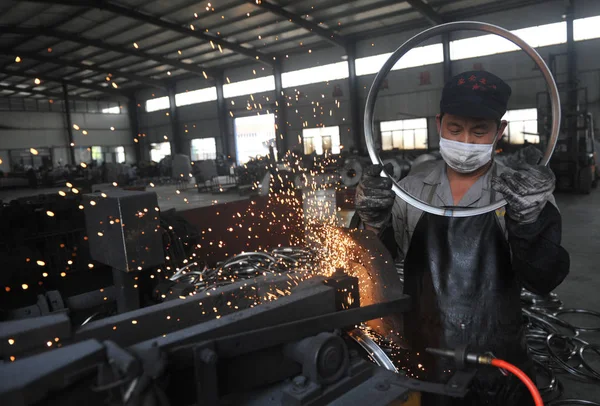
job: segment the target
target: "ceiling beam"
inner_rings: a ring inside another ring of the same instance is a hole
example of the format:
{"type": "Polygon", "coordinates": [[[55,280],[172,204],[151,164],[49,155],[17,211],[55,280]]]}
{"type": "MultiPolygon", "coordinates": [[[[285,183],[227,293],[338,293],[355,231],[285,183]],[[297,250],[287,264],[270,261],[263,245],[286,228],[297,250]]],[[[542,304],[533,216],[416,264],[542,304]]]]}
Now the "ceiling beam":
{"type": "Polygon", "coordinates": [[[301,27],[326,40],[334,45],[346,48],[349,42],[342,36],[329,29],[323,27],[319,24],[308,20],[295,13],[286,10],[282,7],[265,0],[247,0],[248,3],[277,15],[285,18],[294,24],[301,27]]]}
{"type": "Polygon", "coordinates": [[[444,23],[443,17],[434,10],[429,4],[425,3],[421,0],[406,0],[409,5],[413,8],[419,12],[431,25],[436,25],[444,23]]]}
{"type": "MultiPolygon", "coordinates": [[[[480,16],[508,10],[521,9],[528,6],[545,4],[546,0],[505,0],[500,2],[487,3],[480,5],[448,12],[442,15],[444,21],[462,21],[480,16]]],[[[370,30],[367,32],[362,31],[349,35],[352,40],[368,40],[376,37],[420,29],[426,29],[428,25],[424,18],[422,19],[414,20],[401,23],[391,26],[370,30]]],[[[374,21],[378,21],[379,17],[374,17],[360,21],[354,25],[359,25],[374,21]]],[[[402,12],[390,13],[387,17],[392,17],[403,14],[402,12]]]]}
{"type": "MultiPolygon", "coordinates": [[[[31,88],[25,89],[14,86],[8,85],[0,85],[0,91],[5,90],[9,90],[18,93],[22,92],[29,93],[32,95],[41,95],[49,99],[58,100],[63,100],[63,93],[54,93],[42,90],[35,90],[35,88],[31,88]]],[[[95,101],[96,99],[92,98],[88,98],[77,96],[69,95],[69,99],[73,100],[82,101],[95,101]]],[[[30,96],[22,96],[25,97],[32,97],[30,96]]],[[[5,95],[8,96],[13,96],[11,95],[5,95]]]]}
{"type": "Polygon", "coordinates": [[[80,35],[58,30],[45,28],[29,27],[0,26],[0,34],[8,34],[31,35],[55,37],[62,40],[73,42],[109,51],[115,52],[132,56],[146,60],[151,60],[200,75],[204,76],[205,73],[208,76],[215,77],[215,72],[210,69],[206,69],[200,66],[187,63],[138,50],[138,49],[109,44],[99,40],[87,38],[80,35]]]}
{"type": "Polygon", "coordinates": [[[61,59],[53,56],[41,55],[36,53],[15,51],[11,49],[4,49],[0,48],[0,54],[24,58],[57,65],[76,68],[82,70],[89,70],[103,75],[110,74],[112,79],[119,77],[123,77],[130,80],[139,82],[156,88],[165,89],[167,88],[166,84],[159,80],[127,72],[95,65],[90,66],[79,62],[61,59]]]}
{"type": "MultiPolygon", "coordinates": [[[[189,0],[165,9],[161,8],[159,17],[165,18],[172,14],[177,13],[189,7],[197,4],[199,0],[189,0]]],[[[163,28],[157,28],[149,33],[145,33],[137,36],[129,41],[130,43],[143,41],[159,33],[164,33],[163,28]]],[[[129,31],[137,29],[137,26],[133,26],[124,30],[120,29],[112,30],[105,34],[105,38],[109,38],[115,35],[127,35],[129,31]]],[[[108,22],[114,17],[108,13],[109,18],[103,18],[95,20],[91,25],[86,26],[86,30],[93,29],[108,22]]],[[[227,6],[218,8],[216,12],[220,13],[240,5],[233,3],[227,6]]],[[[86,58],[91,59],[105,52],[101,49],[86,55],[86,58]]],[[[143,6],[149,6],[159,1],[164,3],[164,0],[146,0],[143,6]]],[[[68,51],[68,54],[75,53],[84,48],[85,45],[80,44],[77,48],[68,51]]],[[[102,61],[105,65],[113,61],[120,60],[121,55],[108,61],[102,61]]],[[[214,79],[219,72],[211,72],[207,70],[207,74],[214,79]]],[[[170,41],[175,42],[186,37],[180,35],[170,41]]],[[[44,48],[36,48],[34,52],[42,52],[44,48]]],[[[59,27],[55,24],[46,28],[57,28],[59,27]]],[[[50,74],[56,70],[49,70],[44,72],[50,74]]],[[[193,23],[196,19],[190,19],[187,23],[193,23]]],[[[83,13],[89,12],[89,9],[82,9],[83,13]]],[[[161,44],[154,44],[152,48],[156,48],[161,44]]],[[[210,30],[219,31],[213,29],[214,25],[210,30]]],[[[11,45],[16,49],[18,46],[11,45]]],[[[303,0],[294,0],[298,2],[303,0]]],[[[51,47],[56,45],[52,43],[51,47]]],[[[189,72],[188,68],[185,72],[189,72]]]]}
{"type": "Polygon", "coordinates": [[[75,87],[97,91],[117,97],[129,97],[125,93],[112,87],[104,87],[93,84],[88,84],[66,79],[51,77],[41,74],[31,73],[4,69],[0,69],[0,74],[11,76],[21,77],[34,79],[38,78],[42,81],[47,82],[63,83],[75,87]]]}
{"type": "Polygon", "coordinates": [[[258,61],[269,66],[273,66],[273,62],[272,57],[252,48],[246,48],[239,44],[228,41],[216,35],[198,30],[192,29],[193,25],[185,26],[165,20],[161,18],[110,2],[101,0],[24,0],[30,2],[59,4],[72,6],[94,8],[107,11],[145,23],[151,24],[171,31],[181,33],[198,39],[204,41],[211,41],[215,44],[258,61]]]}

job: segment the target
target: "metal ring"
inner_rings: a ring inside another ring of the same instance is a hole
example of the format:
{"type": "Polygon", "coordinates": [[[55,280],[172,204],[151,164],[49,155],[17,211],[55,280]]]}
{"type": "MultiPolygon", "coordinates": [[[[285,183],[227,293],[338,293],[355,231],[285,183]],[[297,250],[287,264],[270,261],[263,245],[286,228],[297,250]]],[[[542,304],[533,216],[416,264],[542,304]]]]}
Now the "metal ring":
{"type": "Polygon", "coordinates": [[[370,336],[361,329],[358,328],[347,332],[348,336],[352,338],[357,343],[371,356],[377,365],[393,372],[397,372],[397,368],[392,361],[379,345],[375,343],[370,336]]]}
{"type": "MultiPolygon", "coordinates": [[[[600,312],[590,310],[580,309],[561,309],[553,313],[558,319],[561,314],[583,314],[600,318],[600,312]]],[[[569,324],[573,326],[576,330],[583,331],[596,332],[600,331],[600,327],[586,327],[576,326],[569,322],[569,324]]]]}
{"type": "Polygon", "coordinates": [[[581,347],[579,351],[579,357],[584,367],[599,379],[600,379],[600,370],[595,369],[588,363],[584,357],[584,352],[588,349],[594,352],[599,355],[600,355],[600,345],[596,345],[586,344],[581,347]]]}
{"type": "Polygon", "coordinates": [[[556,363],[565,371],[575,377],[585,381],[596,381],[600,378],[591,373],[583,370],[580,370],[570,365],[559,357],[557,353],[553,350],[551,342],[555,338],[566,342],[573,341],[572,338],[563,336],[557,335],[553,333],[547,337],[547,346],[550,354],[556,363]]]}
{"type": "Polygon", "coordinates": [[[579,399],[565,399],[563,400],[559,400],[553,401],[548,404],[548,406],[564,406],[575,405],[596,406],[600,406],[600,403],[579,399]]]}
{"type": "MultiPolygon", "coordinates": [[[[557,86],[551,73],[543,59],[534,49],[521,39],[507,30],[491,24],[468,21],[441,24],[426,30],[414,36],[403,44],[389,57],[376,76],[368,94],[364,117],[364,129],[366,146],[373,164],[382,164],[382,161],[376,150],[373,135],[375,104],[379,90],[385,78],[395,64],[410,50],[422,42],[434,36],[449,32],[460,30],[469,30],[482,31],[497,35],[511,41],[529,55],[540,69],[549,88],[552,114],[552,129],[549,144],[540,164],[546,165],[554,151],[560,128],[560,100],[557,86]]],[[[476,208],[444,208],[431,205],[409,194],[384,170],[385,175],[391,179],[393,183],[392,189],[397,196],[409,204],[421,210],[432,214],[450,217],[467,217],[487,213],[502,207],[507,203],[504,199],[488,205],[476,208]]]]}

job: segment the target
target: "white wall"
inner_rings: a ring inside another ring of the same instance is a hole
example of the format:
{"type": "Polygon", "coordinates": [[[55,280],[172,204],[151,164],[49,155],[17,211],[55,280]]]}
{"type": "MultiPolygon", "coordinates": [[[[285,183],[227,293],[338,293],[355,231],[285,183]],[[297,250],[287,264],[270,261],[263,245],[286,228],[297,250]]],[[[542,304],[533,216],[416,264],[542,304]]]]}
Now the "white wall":
{"type": "MultiPolygon", "coordinates": [[[[5,112],[0,112],[0,158],[5,162],[9,162],[3,156],[8,156],[8,150],[48,147],[52,149],[53,160],[54,164],[69,162],[69,144],[64,113],[52,112],[5,112]]],[[[127,114],[72,113],[71,118],[73,125],[78,125],[81,130],[72,130],[75,146],[131,146],[133,142],[129,120],[127,114]],[[88,135],[83,135],[83,130],[87,131],[88,135]]],[[[8,170],[8,167],[4,162],[0,168],[8,170]]],[[[135,155],[132,150],[130,155],[135,161],[135,155]]]]}

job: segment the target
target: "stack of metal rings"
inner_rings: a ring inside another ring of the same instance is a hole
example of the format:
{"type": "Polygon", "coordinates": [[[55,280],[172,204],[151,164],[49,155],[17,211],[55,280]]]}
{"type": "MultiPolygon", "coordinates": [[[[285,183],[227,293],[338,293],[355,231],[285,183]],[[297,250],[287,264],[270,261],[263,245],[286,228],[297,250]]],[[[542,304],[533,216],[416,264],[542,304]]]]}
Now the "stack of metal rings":
{"type": "Polygon", "coordinates": [[[578,399],[556,400],[562,395],[563,387],[556,374],[567,374],[580,381],[591,383],[600,383],[600,369],[589,362],[588,357],[594,353],[600,356],[600,346],[588,342],[580,337],[580,332],[600,332],[600,312],[582,309],[575,309],[563,308],[563,304],[556,294],[551,294],[544,296],[539,296],[523,290],[521,297],[523,305],[523,314],[527,324],[527,330],[526,337],[529,350],[534,360],[538,374],[538,388],[547,403],[554,406],[575,404],[596,405],[597,403],[578,399]],[[565,316],[574,314],[583,315],[598,319],[598,326],[581,326],[567,320],[565,316]],[[539,384],[543,379],[544,385],[539,384]]]}

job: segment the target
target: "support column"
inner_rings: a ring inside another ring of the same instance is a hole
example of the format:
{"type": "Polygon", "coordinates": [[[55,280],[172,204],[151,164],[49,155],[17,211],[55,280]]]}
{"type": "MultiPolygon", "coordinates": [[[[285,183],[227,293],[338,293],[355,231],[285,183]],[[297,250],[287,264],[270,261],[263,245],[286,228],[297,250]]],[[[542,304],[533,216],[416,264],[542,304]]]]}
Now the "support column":
{"type": "Polygon", "coordinates": [[[282,63],[278,60],[273,69],[275,81],[275,101],[276,105],[275,112],[276,139],[276,143],[278,151],[278,158],[281,159],[289,149],[290,145],[287,133],[288,124],[287,121],[287,102],[283,92],[282,81],[282,63]]]}
{"type": "Polygon", "coordinates": [[[355,63],[356,59],[356,43],[351,43],[346,47],[346,51],[348,59],[349,77],[348,77],[350,105],[351,127],[354,143],[354,147],[359,153],[363,153],[364,149],[362,143],[363,136],[362,125],[362,117],[360,116],[359,101],[358,82],[356,72],[356,67],[355,63]]]}
{"type": "Polygon", "coordinates": [[[577,108],[577,75],[576,54],[573,29],[574,13],[574,0],[568,0],[565,15],[566,15],[567,37],[567,97],[566,110],[567,128],[571,153],[576,156],[578,150],[577,133],[577,118],[576,114],[577,108]]]}
{"type": "Polygon", "coordinates": [[[235,151],[230,146],[229,139],[228,122],[229,120],[226,102],[223,91],[224,82],[224,75],[222,74],[216,78],[215,84],[217,93],[217,112],[222,149],[223,154],[229,159],[235,159],[235,151]]]}
{"type": "Polygon", "coordinates": [[[449,33],[444,33],[446,34],[442,34],[443,56],[443,65],[444,83],[448,82],[452,77],[452,71],[450,53],[450,37],[449,33]]]}
{"type": "Polygon", "coordinates": [[[180,154],[184,154],[189,155],[189,151],[185,152],[183,144],[182,133],[180,129],[178,113],[176,105],[175,96],[175,89],[173,86],[169,86],[168,91],[168,95],[170,104],[169,113],[170,122],[172,135],[170,140],[171,146],[171,155],[180,154]]]}
{"type": "Polygon", "coordinates": [[[75,165],[74,140],[70,108],[70,102],[69,98],[67,85],[64,83],[62,83],[63,97],[64,101],[65,113],[67,127],[68,143],[69,159],[71,165],[75,165]]]}
{"type": "Polygon", "coordinates": [[[137,139],[137,142],[134,141],[134,148],[136,163],[140,163],[143,159],[142,150],[142,137],[139,136],[139,122],[137,112],[137,103],[136,99],[132,97],[133,98],[128,99],[128,113],[132,135],[133,140],[137,139]]]}

